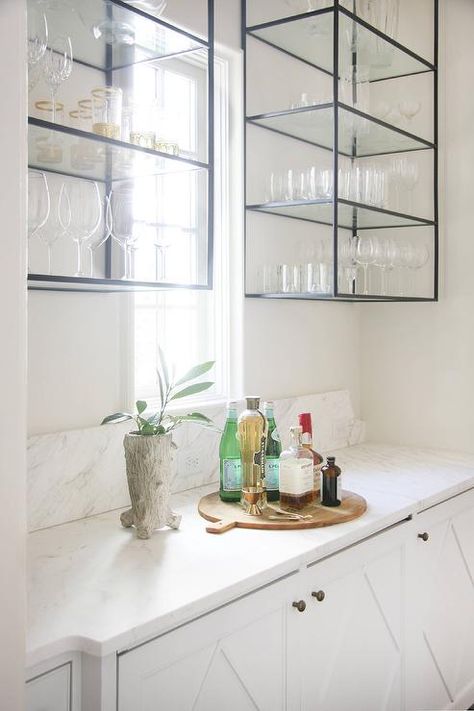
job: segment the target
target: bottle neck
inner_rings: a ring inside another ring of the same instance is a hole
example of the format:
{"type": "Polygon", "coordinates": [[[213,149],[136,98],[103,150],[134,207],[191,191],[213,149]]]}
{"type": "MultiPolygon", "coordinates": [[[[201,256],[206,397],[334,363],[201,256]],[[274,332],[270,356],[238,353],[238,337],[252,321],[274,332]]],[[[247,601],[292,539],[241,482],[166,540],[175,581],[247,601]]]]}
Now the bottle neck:
{"type": "Polygon", "coordinates": [[[273,408],[265,408],[264,413],[265,416],[267,420],[273,420],[274,418],[274,413],[273,408]]]}
{"type": "Polygon", "coordinates": [[[302,445],[311,448],[312,446],[312,434],[309,432],[303,432],[301,438],[302,445]]]}
{"type": "Polygon", "coordinates": [[[227,411],[227,422],[237,422],[237,410],[233,408],[229,408],[227,411]]]}
{"type": "Polygon", "coordinates": [[[293,449],[297,449],[301,447],[302,445],[301,437],[302,437],[301,433],[290,432],[290,448],[293,449]]]}

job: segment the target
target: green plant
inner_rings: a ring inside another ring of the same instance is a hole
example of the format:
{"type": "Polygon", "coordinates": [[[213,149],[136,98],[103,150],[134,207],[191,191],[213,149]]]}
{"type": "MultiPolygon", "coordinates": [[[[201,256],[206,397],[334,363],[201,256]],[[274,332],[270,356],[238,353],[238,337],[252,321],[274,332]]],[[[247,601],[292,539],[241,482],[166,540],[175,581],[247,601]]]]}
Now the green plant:
{"type": "Polygon", "coordinates": [[[214,366],[214,361],[208,361],[192,367],[187,373],[175,381],[170,374],[163,352],[159,348],[159,361],[157,369],[157,374],[160,398],[160,406],[157,412],[151,414],[146,412],[148,407],[147,401],[137,400],[135,414],[123,412],[114,413],[104,418],[101,424],[117,423],[129,420],[134,420],[138,429],[132,433],[146,436],[166,434],[185,422],[189,421],[211,429],[217,429],[211,420],[201,413],[193,412],[183,415],[171,415],[166,412],[167,405],[175,400],[202,392],[206,390],[214,384],[210,381],[200,382],[192,384],[187,384],[208,372],[214,366]]]}

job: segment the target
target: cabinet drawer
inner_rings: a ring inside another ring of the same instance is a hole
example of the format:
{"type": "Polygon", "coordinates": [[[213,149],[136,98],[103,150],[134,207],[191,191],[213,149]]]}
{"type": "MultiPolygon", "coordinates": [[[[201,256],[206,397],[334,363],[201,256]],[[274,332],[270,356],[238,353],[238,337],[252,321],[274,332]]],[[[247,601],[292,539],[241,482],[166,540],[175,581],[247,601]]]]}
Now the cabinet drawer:
{"type": "Polygon", "coordinates": [[[287,678],[287,658],[291,653],[286,642],[287,616],[298,614],[292,606],[291,592],[294,580],[290,577],[267,586],[119,656],[118,671],[118,711],[256,711],[278,711],[286,708],[287,678]]]}
{"type": "Polygon", "coordinates": [[[67,663],[52,670],[27,681],[26,686],[26,711],[72,711],[71,702],[71,663],[67,663]]]}

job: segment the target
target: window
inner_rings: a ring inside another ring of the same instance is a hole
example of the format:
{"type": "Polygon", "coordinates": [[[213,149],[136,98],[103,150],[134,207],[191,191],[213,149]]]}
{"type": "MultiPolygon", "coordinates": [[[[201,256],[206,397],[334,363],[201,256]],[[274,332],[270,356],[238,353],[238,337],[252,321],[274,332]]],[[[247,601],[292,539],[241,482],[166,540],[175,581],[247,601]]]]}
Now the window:
{"type": "MultiPolygon", "coordinates": [[[[149,292],[135,295],[135,345],[134,396],[151,402],[157,397],[156,366],[159,345],[164,350],[177,373],[182,373],[195,364],[207,360],[216,360],[216,365],[210,376],[215,382],[213,388],[188,400],[186,405],[195,400],[201,402],[223,400],[236,385],[230,382],[230,347],[232,312],[230,286],[232,279],[231,271],[228,176],[229,162],[229,118],[228,61],[223,59],[215,59],[215,166],[214,287],[212,291],[180,289],[158,292],[149,292]]],[[[197,97],[203,93],[197,91],[195,82],[199,81],[199,72],[180,78],[180,89],[186,94],[190,116],[195,116],[193,127],[182,125],[183,145],[186,131],[190,155],[200,143],[194,137],[199,134],[199,112],[206,109],[197,105],[197,97]]],[[[179,183],[175,184],[166,196],[167,207],[162,215],[161,228],[171,242],[176,239],[177,231],[176,222],[181,216],[172,214],[174,210],[179,212],[179,183]]],[[[168,66],[164,74],[155,79],[160,82],[169,82],[170,102],[176,89],[173,72],[182,72],[182,68],[168,66]]],[[[171,265],[176,274],[183,256],[191,260],[198,258],[189,244],[176,252],[178,264],[171,265]]],[[[189,238],[197,245],[198,235],[189,230],[189,238]]],[[[186,262],[180,277],[193,266],[186,262]]],[[[185,209],[193,209],[188,204],[185,209]]]]}

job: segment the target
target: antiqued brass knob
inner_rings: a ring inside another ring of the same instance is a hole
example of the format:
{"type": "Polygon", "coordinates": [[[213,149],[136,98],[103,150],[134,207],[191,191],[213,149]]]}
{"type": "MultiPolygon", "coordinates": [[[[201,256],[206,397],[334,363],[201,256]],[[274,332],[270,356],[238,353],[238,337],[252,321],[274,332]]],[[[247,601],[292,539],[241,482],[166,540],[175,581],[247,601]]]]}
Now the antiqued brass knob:
{"type": "Polygon", "coordinates": [[[316,598],[317,601],[322,602],[325,598],[325,594],[323,590],[319,590],[311,593],[312,597],[316,598]]]}
{"type": "Polygon", "coordinates": [[[427,532],[423,532],[418,534],[418,538],[419,538],[426,542],[429,538],[429,534],[427,532]]]}
{"type": "Polygon", "coordinates": [[[293,604],[291,605],[296,608],[299,612],[304,612],[306,608],[306,604],[304,600],[300,600],[296,602],[291,603],[293,604]]]}

